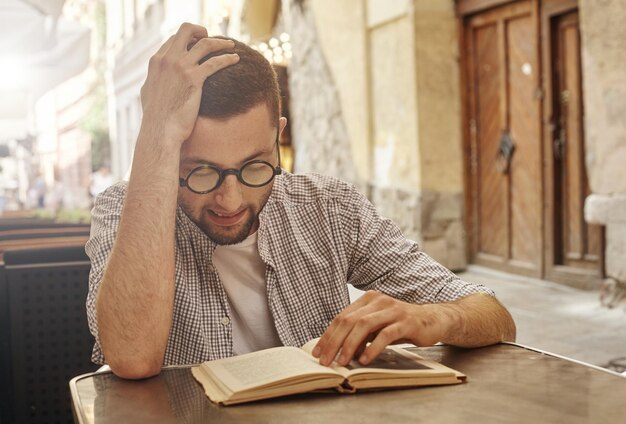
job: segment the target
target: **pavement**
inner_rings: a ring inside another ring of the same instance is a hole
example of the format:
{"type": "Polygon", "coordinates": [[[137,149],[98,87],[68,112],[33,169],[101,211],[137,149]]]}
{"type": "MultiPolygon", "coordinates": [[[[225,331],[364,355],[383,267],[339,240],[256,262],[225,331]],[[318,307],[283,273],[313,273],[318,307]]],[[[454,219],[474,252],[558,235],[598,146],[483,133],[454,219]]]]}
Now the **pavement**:
{"type": "Polygon", "coordinates": [[[495,291],[498,298],[507,308],[516,322],[518,343],[581,361],[623,372],[626,368],[626,301],[610,309],[600,303],[600,290],[581,290],[556,283],[504,273],[477,266],[470,266],[467,271],[458,275],[466,281],[482,283],[495,291]]]}

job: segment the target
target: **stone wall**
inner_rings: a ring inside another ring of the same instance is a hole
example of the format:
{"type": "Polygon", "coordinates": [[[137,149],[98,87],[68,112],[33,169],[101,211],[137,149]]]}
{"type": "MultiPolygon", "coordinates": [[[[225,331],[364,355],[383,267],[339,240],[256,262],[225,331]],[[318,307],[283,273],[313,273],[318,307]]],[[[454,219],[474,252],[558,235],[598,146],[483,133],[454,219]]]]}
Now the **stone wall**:
{"type": "Polygon", "coordinates": [[[463,197],[462,193],[433,192],[424,190],[421,197],[421,204],[422,244],[422,249],[452,270],[463,270],[467,267],[466,241],[462,211],[463,211],[463,197]]]}
{"type": "Polygon", "coordinates": [[[626,76],[626,50],[624,46],[626,38],[626,27],[622,24],[626,18],[626,11],[623,0],[579,0],[580,9],[585,120],[586,161],[592,194],[585,201],[585,219],[591,223],[605,225],[606,243],[605,252],[606,274],[610,278],[626,284],[626,167],[626,76]]]}
{"type": "Polygon", "coordinates": [[[593,194],[586,199],[585,206],[585,217],[586,221],[594,224],[606,225],[605,234],[605,263],[607,276],[615,279],[619,281],[626,282],[626,194],[611,195],[593,194]]]}
{"type": "Polygon", "coordinates": [[[463,161],[461,123],[461,101],[459,71],[458,33],[453,1],[415,0],[413,5],[416,73],[416,90],[418,117],[418,132],[421,181],[421,223],[422,249],[452,270],[462,270],[467,266],[466,239],[463,215],[464,202],[463,191],[463,161]]]}
{"type": "Polygon", "coordinates": [[[337,87],[331,74],[319,42],[313,15],[306,1],[285,0],[290,2],[290,20],[288,29],[291,35],[293,55],[290,64],[289,74],[290,94],[290,115],[292,119],[292,133],[295,152],[294,172],[315,172],[334,176],[353,183],[359,184],[352,157],[350,141],[343,118],[342,110],[337,87]]]}
{"type": "MultiPolygon", "coordinates": [[[[365,189],[381,213],[397,222],[406,236],[420,242],[424,250],[449,267],[460,270],[466,265],[463,213],[462,152],[457,31],[453,0],[438,1],[424,0],[357,0],[346,2],[327,0],[282,0],[290,3],[294,57],[290,71],[294,102],[292,110],[297,172],[313,171],[334,175],[352,182],[365,189]]],[[[611,278],[626,282],[626,155],[626,52],[624,48],[626,11],[621,0],[580,0],[581,35],[585,117],[586,164],[593,194],[586,200],[585,217],[588,222],[606,225],[606,273],[611,278]]]]}
{"type": "Polygon", "coordinates": [[[420,193],[417,191],[411,191],[394,188],[372,186],[370,193],[372,203],[375,204],[380,215],[392,219],[400,228],[406,237],[421,243],[422,239],[422,224],[420,198],[420,193]]]}
{"type": "Polygon", "coordinates": [[[295,168],[297,172],[318,172],[335,176],[354,183],[367,193],[381,214],[394,220],[408,238],[418,241],[426,252],[448,267],[459,270],[466,266],[462,211],[462,181],[457,37],[453,1],[367,0],[344,2],[329,0],[290,1],[290,28],[294,54],[290,67],[290,87],[292,94],[292,131],[296,153],[295,168]]]}
{"type": "Polygon", "coordinates": [[[454,194],[463,193],[463,166],[460,80],[457,22],[452,1],[415,0],[415,40],[416,70],[419,143],[420,147],[422,188],[424,190],[454,194]]]}
{"type": "Polygon", "coordinates": [[[406,236],[419,242],[423,250],[450,269],[459,270],[466,268],[465,236],[462,213],[463,209],[462,160],[460,122],[460,104],[456,20],[452,1],[404,0],[391,3],[383,0],[367,0],[366,28],[368,39],[371,96],[372,142],[371,199],[382,214],[394,220],[406,236]]]}
{"type": "Polygon", "coordinates": [[[454,194],[425,191],[419,192],[400,189],[396,188],[372,187],[371,194],[371,199],[381,215],[393,219],[407,238],[417,241],[420,245],[421,249],[447,267],[456,271],[465,269],[467,265],[465,247],[465,236],[462,213],[463,207],[463,198],[461,194],[454,194]]]}
{"type": "Polygon", "coordinates": [[[309,0],[308,4],[314,17],[315,25],[318,29],[317,36],[329,70],[335,83],[344,121],[350,142],[350,151],[359,180],[368,181],[371,175],[369,128],[368,78],[366,62],[368,54],[366,50],[367,45],[366,34],[364,28],[365,18],[364,1],[309,0]]]}
{"type": "Polygon", "coordinates": [[[593,193],[609,195],[619,193],[626,194],[626,173],[624,167],[626,161],[626,28],[623,24],[626,19],[626,8],[623,0],[580,0],[579,4],[580,10],[583,78],[584,96],[586,158],[591,189],[593,193]]]}
{"type": "Polygon", "coordinates": [[[414,46],[414,35],[413,16],[410,10],[399,10],[392,20],[377,22],[368,17],[369,44],[370,58],[368,65],[371,73],[370,86],[371,93],[372,149],[372,184],[404,190],[421,191],[421,174],[420,141],[418,137],[418,120],[416,76],[414,46]]]}

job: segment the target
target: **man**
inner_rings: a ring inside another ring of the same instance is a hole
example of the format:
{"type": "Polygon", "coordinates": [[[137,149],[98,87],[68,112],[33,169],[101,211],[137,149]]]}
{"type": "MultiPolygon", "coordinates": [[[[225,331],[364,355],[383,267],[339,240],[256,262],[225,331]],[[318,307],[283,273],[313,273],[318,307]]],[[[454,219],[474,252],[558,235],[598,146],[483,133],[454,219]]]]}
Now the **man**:
{"type": "Polygon", "coordinates": [[[89,187],[89,194],[94,198],[100,193],[110,186],[114,183],[113,175],[111,174],[109,168],[105,165],[101,165],[95,173],[94,171],[91,175],[89,187]]]}
{"type": "Polygon", "coordinates": [[[117,184],[97,197],[93,213],[92,234],[86,248],[92,262],[87,308],[91,331],[96,338],[93,361],[108,364],[117,375],[127,378],[142,378],[157,374],[163,365],[195,363],[283,344],[300,345],[315,337],[322,336],[313,354],[326,366],[336,358],[342,365],[355,356],[365,365],[372,360],[389,344],[406,340],[424,347],[440,341],[461,346],[479,346],[515,338],[515,326],[509,314],[485,287],[465,283],[424,254],[414,243],[405,239],[393,223],[378,216],[373,206],[351,186],[329,177],[281,173],[278,140],[287,120],[280,117],[280,100],[275,73],[263,56],[242,44],[228,39],[208,38],[205,28],[184,23],[150,60],[148,74],[141,93],[143,116],[128,184],[117,184]],[[350,305],[346,283],[370,291],[350,305]]]}

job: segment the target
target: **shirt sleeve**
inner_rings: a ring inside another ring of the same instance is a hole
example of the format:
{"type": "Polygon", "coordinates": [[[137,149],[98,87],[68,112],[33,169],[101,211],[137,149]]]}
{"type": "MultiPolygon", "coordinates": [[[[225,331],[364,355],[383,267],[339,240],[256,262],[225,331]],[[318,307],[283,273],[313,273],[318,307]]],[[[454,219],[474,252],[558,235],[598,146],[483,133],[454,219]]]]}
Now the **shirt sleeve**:
{"type": "Polygon", "coordinates": [[[89,278],[89,287],[86,304],[88,323],[91,334],[95,337],[95,343],[92,355],[92,362],[99,364],[104,364],[104,357],[99,343],[96,304],[97,292],[111,251],[114,243],[121,216],[125,194],[125,183],[119,183],[104,191],[96,197],[93,209],[91,213],[91,224],[90,237],[84,248],[91,261],[91,268],[89,278]]]}
{"type": "Polygon", "coordinates": [[[343,222],[349,222],[347,231],[351,254],[349,261],[348,283],[361,290],[376,290],[398,299],[417,304],[450,302],[475,293],[484,293],[495,297],[493,291],[482,285],[466,282],[462,280],[449,270],[419,249],[417,242],[405,238],[396,224],[389,219],[381,217],[369,200],[355,189],[350,198],[347,215],[343,222]]]}

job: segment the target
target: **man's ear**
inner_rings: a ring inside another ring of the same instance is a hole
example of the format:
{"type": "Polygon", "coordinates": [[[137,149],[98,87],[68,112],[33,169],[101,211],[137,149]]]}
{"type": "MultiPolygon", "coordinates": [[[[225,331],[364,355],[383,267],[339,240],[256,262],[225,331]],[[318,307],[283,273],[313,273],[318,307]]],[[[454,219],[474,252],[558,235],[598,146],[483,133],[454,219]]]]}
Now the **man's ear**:
{"type": "Polygon", "coordinates": [[[280,117],[279,122],[279,133],[280,135],[286,126],[287,124],[287,118],[285,117],[280,117]]]}

